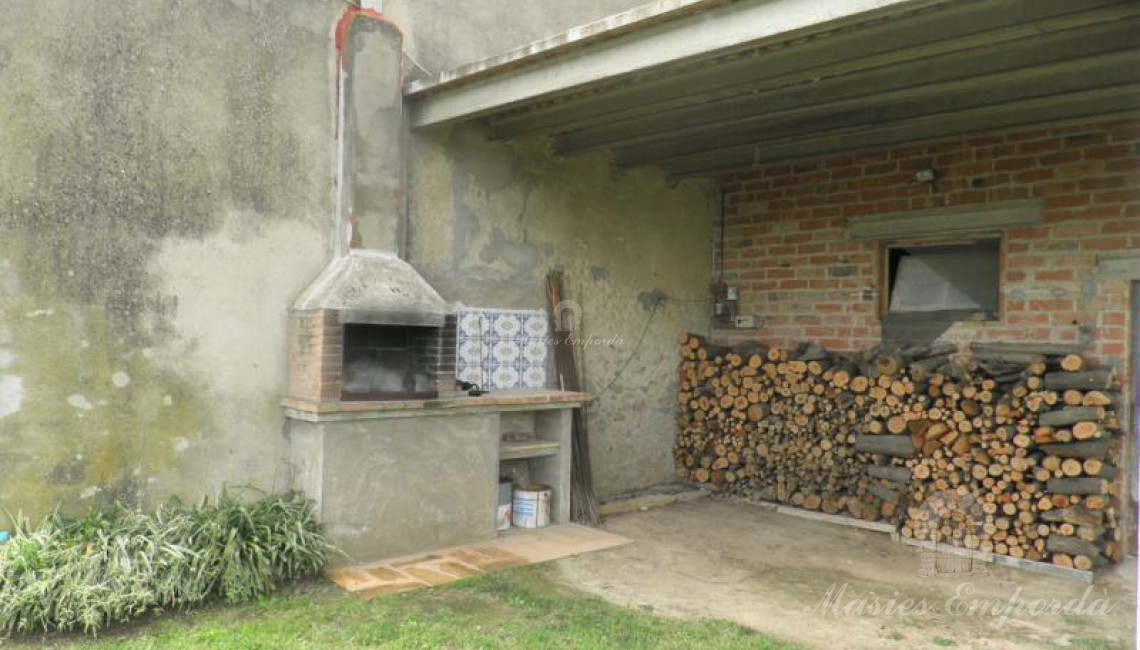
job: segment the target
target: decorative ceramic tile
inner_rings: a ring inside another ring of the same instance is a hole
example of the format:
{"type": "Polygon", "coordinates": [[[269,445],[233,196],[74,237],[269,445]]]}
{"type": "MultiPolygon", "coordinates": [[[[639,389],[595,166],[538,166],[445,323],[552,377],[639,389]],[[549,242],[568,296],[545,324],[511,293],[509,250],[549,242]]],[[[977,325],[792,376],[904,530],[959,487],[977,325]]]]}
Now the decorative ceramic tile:
{"type": "Polygon", "coordinates": [[[475,383],[487,390],[499,390],[546,387],[549,328],[547,315],[543,311],[484,309],[460,309],[457,319],[457,375],[459,379],[475,383]]]}

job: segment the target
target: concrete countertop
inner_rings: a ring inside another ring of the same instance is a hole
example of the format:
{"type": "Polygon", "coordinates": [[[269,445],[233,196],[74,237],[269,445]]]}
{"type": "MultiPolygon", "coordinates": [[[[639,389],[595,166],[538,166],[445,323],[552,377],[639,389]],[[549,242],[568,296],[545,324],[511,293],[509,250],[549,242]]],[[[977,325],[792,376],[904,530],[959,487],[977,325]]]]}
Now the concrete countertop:
{"type": "Polygon", "coordinates": [[[591,401],[593,397],[587,393],[552,390],[513,390],[509,391],[494,391],[478,397],[463,396],[421,400],[393,401],[349,401],[321,402],[293,399],[287,399],[282,402],[287,417],[310,421],[318,421],[445,414],[449,412],[464,413],[483,411],[513,411],[544,410],[579,407],[591,401]]]}

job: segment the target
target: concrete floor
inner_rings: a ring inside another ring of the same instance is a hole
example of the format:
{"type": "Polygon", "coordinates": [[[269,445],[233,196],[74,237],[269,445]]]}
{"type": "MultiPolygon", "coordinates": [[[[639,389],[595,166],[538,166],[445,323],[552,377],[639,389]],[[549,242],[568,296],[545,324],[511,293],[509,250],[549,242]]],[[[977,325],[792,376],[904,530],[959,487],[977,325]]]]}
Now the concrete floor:
{"type": "Polygon", "coordinates": [[[991,611],[1010,610],[1018,597],[1027,603],[1079,600],[1090,585],[989,564],[979,564],[988,575],[950,575],[920,576],[921,551],[891,541],[888,535],[795,518],[738,501],[706,499],[609,517],[601,528],[635,540],[634,544],[556,562],[562,580],[612,601],[685,618],[724,618],[812,648],[841,649],[983,648],[987,650],[1034,648],[1134,648],[1136,635],[1135,559],[1100,575],[1087,596],[1084,614],[1011,612],[1007,616],[950,614],[972,602],[991,611]],[[1111,604],[1111,612],[1089,612],[1111,604]],[[868,611],[877,599],[882,611],[868,611]],[[907,598],[914,600],[909,608],[899,605],[907,598]]]}

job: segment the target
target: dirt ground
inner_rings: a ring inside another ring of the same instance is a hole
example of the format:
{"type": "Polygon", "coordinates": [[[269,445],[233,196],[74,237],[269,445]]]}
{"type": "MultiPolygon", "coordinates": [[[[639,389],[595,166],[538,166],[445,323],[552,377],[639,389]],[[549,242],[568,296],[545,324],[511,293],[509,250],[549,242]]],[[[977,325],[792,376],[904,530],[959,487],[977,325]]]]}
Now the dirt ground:
{"type": "Polygon", "coordinates": [[[987,575],[937,573],[927,577],[920,576],[923,551],[890,541],[889,535],[800,519],[738,501],[704,499],[610,517],[601,526],[606,530],[634,539],[635,544],[558,561],[557,566],[564,581],[614,602],[685,618],[723,618],[818,649],[907,649],[947,647],[994,650],[1041,648],[1113,649],[1136,647],[1136,567],[1133,559],[1099,577],[1080,606],[1087,584],[979,562],[987,575]],[[1030,606],[1047,607],[1054,603],[1070,612],[1045,613],[1026,611],[1030,606]],[[985,614],[968,614],[971,605],[985,614]]]}

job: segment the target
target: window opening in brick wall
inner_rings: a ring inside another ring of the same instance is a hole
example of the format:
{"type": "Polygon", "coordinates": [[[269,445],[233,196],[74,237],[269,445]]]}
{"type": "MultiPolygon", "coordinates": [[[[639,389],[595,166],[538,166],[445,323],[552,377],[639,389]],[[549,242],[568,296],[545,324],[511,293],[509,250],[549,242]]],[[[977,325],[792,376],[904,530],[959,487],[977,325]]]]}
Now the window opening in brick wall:
{"type": "Polygon", "coordinates": [[[971,320],[996,320],[999,314],[1000,288],[1000,240],[987,238],[968,241],[938,242],[894,241],[884,246],[884,286],[882,307],[883,339],[887,344],[917,344],[931,342],[956,322],[971,320]]]}
{"type": "Polygon", "coordinates": [[[996,318],[1000,293],[999,268],[999,240],[982,240],[963,244],[922,246],[903,243],[888,245],[889,291],[887,306],[888,313],[967,311],[982,313],[987,318],[996,318]]]}

